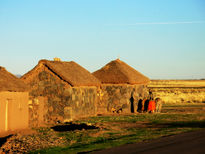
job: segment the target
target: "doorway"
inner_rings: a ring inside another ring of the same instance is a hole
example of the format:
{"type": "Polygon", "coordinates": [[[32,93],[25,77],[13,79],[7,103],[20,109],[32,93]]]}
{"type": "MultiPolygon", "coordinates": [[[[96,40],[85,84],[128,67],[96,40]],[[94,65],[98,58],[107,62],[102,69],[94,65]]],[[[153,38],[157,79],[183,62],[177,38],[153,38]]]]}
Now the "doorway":
{"type": "Polygon", "coordinates": [[[130,102],[130,107],[131,113],[134,113],[134,100],[133,95],[131,95],[130,102]]]}

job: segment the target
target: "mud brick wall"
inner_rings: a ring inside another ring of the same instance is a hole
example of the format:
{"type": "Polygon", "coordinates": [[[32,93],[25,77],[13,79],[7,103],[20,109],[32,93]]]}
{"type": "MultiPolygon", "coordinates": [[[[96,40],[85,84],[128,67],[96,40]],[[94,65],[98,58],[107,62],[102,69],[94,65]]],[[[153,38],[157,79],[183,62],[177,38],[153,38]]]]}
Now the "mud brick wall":
{"type": "Polygon", "coordinates": [[[96,114],[97,89],[96,87],[69,87],[62,82],[52,74],[46,71],[41,71],[31,83],[32,87],[30,91],[30,105],[29,103],[30,126],[38,126],[44,124],[52,124],[64,122],[79,118],[80,117],[92,116],[96,114]],[[38,100],[43,97],[44,99],[38,100]]]}
{"type": "Polygon", "coordinates": [[[24,129],[28,127],[28,121],[29,117],[28,112],[28,101],[29,95],[28,97],[28,92],[17,92],[1,91],[0,94],[0,132],[11,131],[20,129],[24,129]],[[7,115],[7,119],[6,117],[7,115]]]}
{"type": "Polygon", "coordinates": [[[137,106],[140,99],[141,99],[147,98],[148,94],[148,91],[146,86],[142,85],[131,85],[125,84],[119,85],[109,84],[105,84],[101,86],[101,89],[99,93],[97,94],[101,97],[98,98],[100,99],[97,103],[97,112],[98,114],[115,112],[118,113],[127,113],[136,112],[137,110],[137,106]]]}

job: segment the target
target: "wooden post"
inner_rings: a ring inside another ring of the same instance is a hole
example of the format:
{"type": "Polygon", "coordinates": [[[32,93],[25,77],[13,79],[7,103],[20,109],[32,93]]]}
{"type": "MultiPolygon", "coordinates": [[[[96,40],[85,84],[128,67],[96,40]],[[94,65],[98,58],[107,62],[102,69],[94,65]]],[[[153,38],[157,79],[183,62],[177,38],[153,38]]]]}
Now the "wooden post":
{"type": "Polygon", "coordinates": [[[8,127],[9,123],[9,102],[10,104],[12,99],[8,99],[6,100],[6,104],[5,117],[5,131],[8,131],[9,129],[9,125],[8,127]]]}
{"type": "Polygon", "coordinates": [[[6,103],[5,116],[5,131],[9,130],[8,129],[8,106],[9,100],[7,98],[6,103]]]}

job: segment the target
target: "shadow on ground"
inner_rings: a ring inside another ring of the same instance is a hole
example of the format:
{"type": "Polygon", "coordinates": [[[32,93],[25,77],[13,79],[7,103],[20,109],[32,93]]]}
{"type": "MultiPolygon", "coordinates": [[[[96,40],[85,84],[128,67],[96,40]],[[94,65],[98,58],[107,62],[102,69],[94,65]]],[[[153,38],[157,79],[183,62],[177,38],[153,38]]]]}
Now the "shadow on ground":
{"type": "Polygon", "coordinates": [[[62,132],[67,131],[82,130],[97,129],[98,129],[98,127],[90,125],[82,124],[77,124],[69,123],[71,124],[60,125],[52,127],[51,128],[55,131],[62,132]]]}
{"type": "Polygon", "coordinates": [[[0,138],[0,147],[6,142],[8,138],[12,137],[14,135],[8,135],[8,136],[0,138]]]}

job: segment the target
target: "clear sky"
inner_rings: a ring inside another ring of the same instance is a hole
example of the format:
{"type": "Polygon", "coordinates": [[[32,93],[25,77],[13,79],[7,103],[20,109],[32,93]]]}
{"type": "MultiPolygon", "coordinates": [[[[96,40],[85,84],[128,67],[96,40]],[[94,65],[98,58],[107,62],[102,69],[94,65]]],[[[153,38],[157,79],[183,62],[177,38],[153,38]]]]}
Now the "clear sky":
{"type": "Polygon", "coordinates": [[[0,0],[0,65],[4,67],[13,74],[24,74],[34,67],[40,59],[51,59],[58,57],[65,61],[75,61],[91,72],[101,68],[107,63],[119,57],[122,60],[142,73],[152,79],[195,79],[205,78],[205,0],[0,0]]]}

